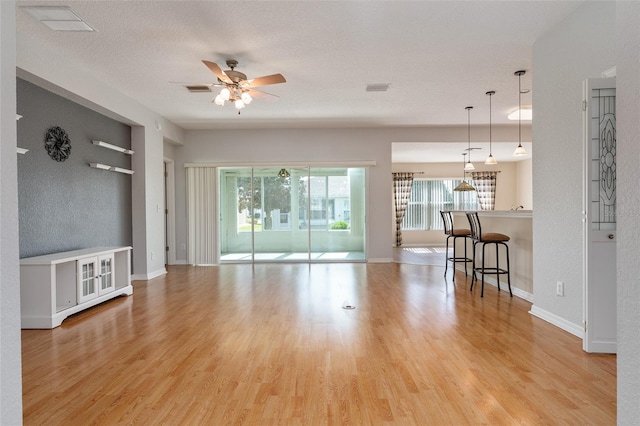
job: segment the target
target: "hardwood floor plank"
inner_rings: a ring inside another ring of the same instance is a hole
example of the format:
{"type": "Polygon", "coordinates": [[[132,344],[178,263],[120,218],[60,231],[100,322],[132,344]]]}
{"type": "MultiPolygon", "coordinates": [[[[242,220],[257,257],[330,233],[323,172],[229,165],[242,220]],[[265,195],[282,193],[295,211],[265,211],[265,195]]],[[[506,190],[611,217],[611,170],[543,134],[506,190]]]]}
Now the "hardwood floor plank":
{"type": "Polygon", "coordinates": [[[387,424],[410,425],[441,424],[616,424],[616,356],[584,354],[579,339],[529,314],[530,303],[487,285],[484,298],[469,290],[469,278],[458,272],[455,284],[443,277],[443,266],[411,264],[267,264],[206,267],[173,266],[165,277],[135,282],[133,296],[118,298],[68,318],[55,330],[22,330],[24,425],[112,424],[239,424],[254,425],[387,424]],[[346,303],[357,306],[353,311],[341,308],[346,303]]]}

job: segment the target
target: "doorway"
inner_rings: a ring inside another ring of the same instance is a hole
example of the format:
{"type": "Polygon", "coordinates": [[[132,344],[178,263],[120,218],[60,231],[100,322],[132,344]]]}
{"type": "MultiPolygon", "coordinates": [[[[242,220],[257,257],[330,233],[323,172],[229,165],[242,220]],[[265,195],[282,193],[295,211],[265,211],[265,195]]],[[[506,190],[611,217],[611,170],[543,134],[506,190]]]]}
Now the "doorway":
{"type": "Polygon", "coordinates": [[[585,215],[584,264],[585,283],[584,288],[584,330],[583,348],[586,352],[609,353],[617,353],[617,306],[616,257],[616,97],[615,78],[588,79],[584,84],[585,102],[585,142],[584,146],[585,172],[584,211],[585,215]]]}
{"type": "Polygon", "coordinates": [[[365,261],[365,167],[286,167],[275,167],[219,168],[219,198],[220,214],[219,232],[220,262],[280,262],[365,261]]]}

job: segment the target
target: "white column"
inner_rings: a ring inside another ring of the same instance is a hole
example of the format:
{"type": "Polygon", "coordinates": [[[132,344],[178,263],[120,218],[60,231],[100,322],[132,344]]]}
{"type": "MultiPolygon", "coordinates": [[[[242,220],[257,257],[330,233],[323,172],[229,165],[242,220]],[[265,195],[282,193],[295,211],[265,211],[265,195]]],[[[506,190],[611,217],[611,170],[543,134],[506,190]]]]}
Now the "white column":
{"type": "Polygon", "coordinates": [[[1,201],[0,206],[0,424],[22,424],[22,389],[21,366],[19,257],[16,141],[17,137],[16,118],[16,50],[15,1],[0,1],[0,197],[1,201]]]}

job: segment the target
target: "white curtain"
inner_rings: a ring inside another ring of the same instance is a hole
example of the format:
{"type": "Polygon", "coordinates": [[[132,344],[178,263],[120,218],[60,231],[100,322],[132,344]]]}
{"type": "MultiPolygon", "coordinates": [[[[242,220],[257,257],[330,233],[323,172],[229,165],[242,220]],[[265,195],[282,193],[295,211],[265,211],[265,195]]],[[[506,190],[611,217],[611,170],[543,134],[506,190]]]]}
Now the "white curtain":
{"type": "Polygon", "coordinates": [[[187,206],[188,232],[188,251],[187,256],[189,264],[202,265],[211,265],[216,263],[215,229],[216,223],[215,207],[216,187],[216,167],[186,167],[187,206]]]}

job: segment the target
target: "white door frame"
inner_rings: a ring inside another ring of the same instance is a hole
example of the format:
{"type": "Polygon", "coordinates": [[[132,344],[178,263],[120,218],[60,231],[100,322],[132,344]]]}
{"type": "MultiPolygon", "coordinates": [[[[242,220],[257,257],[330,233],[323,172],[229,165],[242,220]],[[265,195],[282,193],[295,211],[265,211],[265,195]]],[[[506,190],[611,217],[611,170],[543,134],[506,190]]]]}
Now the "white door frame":
{"type": "Polygon", "coordinates": [[[169,265],[176,264],[175,211],[175,160],[165,157],[164,156],[163,160],[167,174],[165,177],[165,191],[166,195],[165,204],[165,209],[168,211],[166,215],[166,239],[164,246],[168,246],[167,260],[169,265]]]}
{"type": "MultiPolygon", "coordinates": [[[[583,239],[583,321],[584,327],[583,348],[586,352],[605,353],[616,353],[617,347],[616,330],[611,330],[616,328],[616,290],[617,286],[615,270],[615,253],[616,235],[615,222],[611,229],[601,228],[597,230],[592,228],[592,218],[593,214],[592,203],[592,147],[591,143],[592,121],[591,113],[594,107],[592,103],[591,94],[592,89],[615,89],[615,78],[601,78],[585,80],[583,85],[584,91],[584,105],[583,182],[583,222],[584,226],[583,239]],[[599,260],[614,257],[613,271],[608,269],[609,263],[593,264],[599,260]],[[600,250],[598,257],[592,254],[600,250]]],[[[598,180],[602,177],[598,174],[598,180]]]]}

